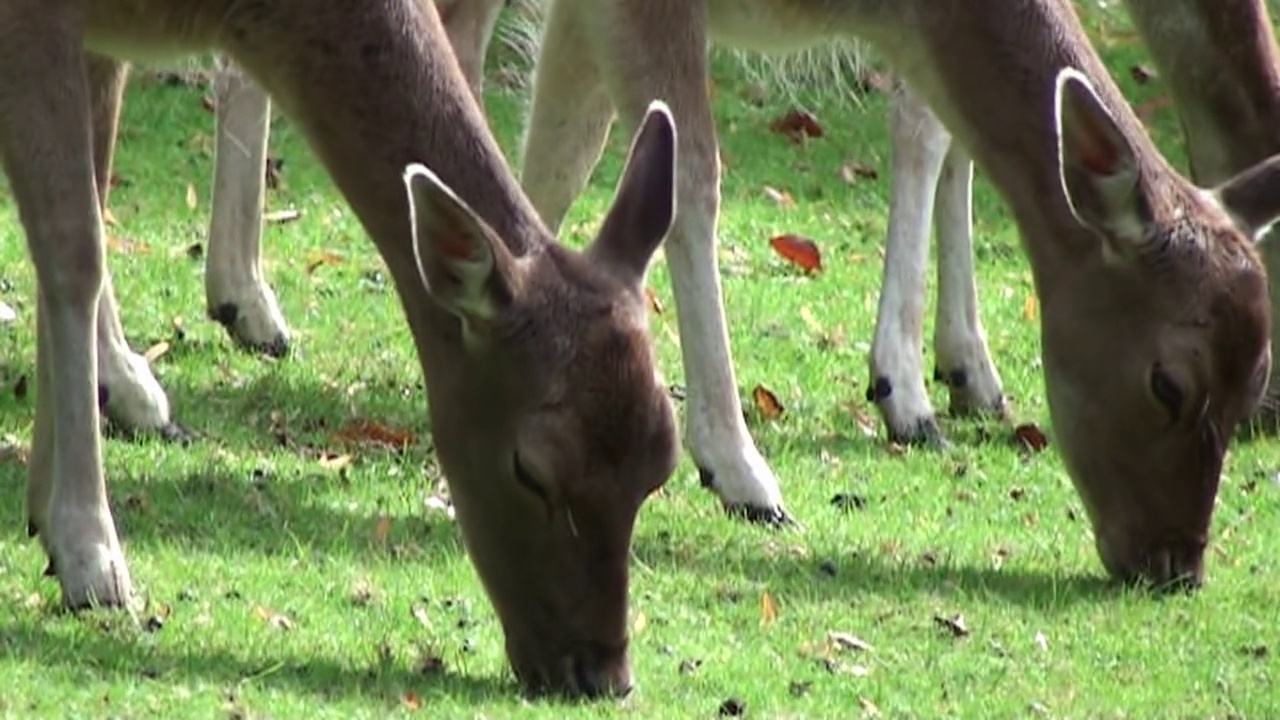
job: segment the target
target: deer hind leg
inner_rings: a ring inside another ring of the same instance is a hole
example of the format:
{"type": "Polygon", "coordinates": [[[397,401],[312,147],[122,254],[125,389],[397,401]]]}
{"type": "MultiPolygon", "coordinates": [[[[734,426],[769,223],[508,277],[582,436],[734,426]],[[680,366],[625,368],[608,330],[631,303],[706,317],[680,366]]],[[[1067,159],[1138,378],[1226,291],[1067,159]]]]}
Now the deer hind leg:
{"type": "Polygon", "coordinates": [[[614,119],[614,105],[605,85],[595,44],[589,36],[593,28],[578,4],[571,0],[551,3],[548,9],[545,33],[534,74],[530,113],[522,149],[521,184],[534,207],[552,232],[557,231],[572,203],[583,190],[592,171],[599,160],[614,119]]]}
{"type": "Polygon", "coordinates": [[[436,4],[459,65],[475,99],[483,107],[482,93],[484,61],[498,18],[507,0],[436,0],[436,4]]]}
{"type": "Polygon", "coordinates": [[[939,176],[934,214],[938,245],[938,294],[934,342],[936,366],[935,377],[948,385],[952,415],[992,415],[1003,418],[1005,411],[1005,400],[1000,379],[989,351],[985,331],[980,320],[972,243],[972,160],[958,142],[951,141],[939,176]]]}
{"type": "Polygon", "coordinates": [[[105,274],[103,233],[92,159],[90,96],[76,22],[42,0],[10,2],[0,12],[0,45],[7,49],[4,63],[0,63],[0,132],[4,168],[9,176],[36,270],[39,295],[37,314],[37,433],[28,491],[30,529],[38,534],[62,589],[64,602],[72,607],[124,604],[132,595],[132,585],[107,501],[100,442],[95,337],[95,317],[105,274]]]}
{"type": "Polygon", "coordinates": [[[214,182],[205,274],[206,299],[209,316],[224,326],[231,337],[241,347],[273,357],[283,357],[288,353],[290,342],[289,331],[274,294],[265,279],[261,253],[261,241],[270,103],[269,95],[230,62],[220,62],[215,82],[216,102],[216,130],[214,182]]]}
{"type": "Polygon", "coordinates": [[[946,444],[924,385],[923,360],[923,326],[929,234],[936,190],[950,138],[948,133],[921,99],[901,83],[891,112],[892,164],[892,184],[882,285],[869,363],[871,379],[867,391],[867,400],[876,404],[886,423],[891,440],[898,442],[946,444]]]}
{"type": "MultiPolygon", "coordinates": [[[[105,277],[96,315],[97,360],[104,414],[112,424],[129,433],[158,432],[168,437],[176,432],[170,417],[170,406],[164,390],[154,376],[146,359],[131,349],[124,334],[109,272],[105,277]]],[[[127,75],[127,65],[108,57],[85,53],[86,72],[89,84],[95,182],[100,207],[105,210],[108,204],[113,154],[123,90],[127,75]]]]}
{"type": "MultiPolygon", "coordinates": [[[[551,7],[537,77],[535,108],[557,105],[563,118],[580,114],[583,103],[573,93],[589,64],[575,54],[594,48],[603,76],[628,131],[637,126],[651,100],[661,98],[670,105],[678,128],[678,160],[677,215],[664,247],[675,296],[688,395],[685,405],[686,442],[704,484],[716,493],[727,510],[758,521],[776,523],[788,520],[776,477],[756,447],[745,425],[730,351],[716,252],[720,168],[714,122],[706,90],[707,65],[706,8],[703,2],[666,3],[614,2],[603,12],[598,3],[560,2],[551,7]],[[564,30],[565,12],[573,8],[581,28],[595,24],[588,42],[578,42],[564,30]]],[[[557,221],[582,184],[578,177],[557,179],[555,192],[532,180],[528,185],[537,208],[554,210],[548,220],[557,221]]],[[[552,153],[551,141],[563,148],[582,143],[582,130],[545,117],[534,117],[540,131],[553,130],[555,138],[530,133],[529,152],[552,153]]],[[[527,176],[546,183],[557,169],[528,165],[527,176]]]]}

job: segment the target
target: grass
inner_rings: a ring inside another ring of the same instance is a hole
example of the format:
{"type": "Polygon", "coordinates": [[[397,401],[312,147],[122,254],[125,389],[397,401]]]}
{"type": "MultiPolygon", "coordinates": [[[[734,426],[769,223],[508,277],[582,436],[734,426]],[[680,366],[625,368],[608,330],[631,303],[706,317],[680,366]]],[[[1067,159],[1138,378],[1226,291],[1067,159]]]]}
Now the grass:
{"type": "MultiPolygon", "coordinates": [[[[302,219],[266,230],[270,277],[295,334],[295,354],[276,363],[238,352],[203,311],[202,262],[187,254],[206,229],[212,118],[201,106],[202,89],[136,79],[129,91],[118,154],[112,235],[125,241],[109,257],[134,347],[172,343],[155,365],[180,420],[204,438],[187,450],[146,439],[105,444],[112,498],[134,575],[150,604],[141,629],[115,616],[59,614],[55,582],[40,579],[43,555],[22,531],[24,466],[0,460],[0,717],[713,717],[728,699],[743,703],[747,717],[1275,717],[1280,711],[1275,682],[1277,567],[1280,453],[1274,441],[1237,442],[1226,466],[1205,590],[1196,595],[1156,598],[1106,585],[1079,502],[1054,451],[1028,457],[975,423],[946,420],[955,450],[891,452],[878,425],[868,434],[860,424],[887,206],[886,99],[872,94],[858,104],[837,93],[770,94],[759,108],[741,100],[746,80],[740,66],[720,57],[713,76],[726,165],[721,239],[725,289],[739,378],[754,433],[804,530],[770,531],[726,519],[686,458],[665,491],[645,505],[634,542],[633,653],[640,689],[622,703],[573,705],[522,700],[503,660],[500,630],[449,519],[424,504],[441,479],[431,449],[418,368],[406,329],[373,247],[287,120],[274,124],[272,152],[285,159],[282,187],[269,194],[269,209],[298,208],[302,219]],[[346,423],[369,418],[417,437],[406,452],[342,446],[334,437],[346,423]],[[828,269],[806,278],[776,257],[766,240],[784,231],[818,240],[828,269]],[[797,147],[766,128],[796,100],[815,111],[827,136],[797,147]],[[764,422],[751,407],[750,388],[770,387],[788,409],[780,421],[764,422]],[[849,632],[874,646],[869,652],[831,650],[828,632],[849,632]],[[838,169],[853,160],[879,169],[879,179],[844,183],[838,169]],[[320,462],[324,448],[354,455],[345,469],[320,462]],[[865,498],[862,509],[843,509],[830,502],[840,492],[865,498]],[[794,209],[767,200],[765,184],[792,194],[794,209]],[[937,621],[957,615],[970,632],[960,638],[937,621]]],[[[1035,324],[1025,313],[1032,283],[1008,212],[980,177],[976,212],[984,319],[1018,419],[1047,425],[1035,324]]],[[[0,327],[0,434],[29,443],[35,403],[13,389],[34,365],[33,283],[8,185],[0,196],[0,295],[20,312],[16,324],[0,327]]],[[[1093,14],[1090,21],[1110,66],[1135,105],[1160,94],[1159,82],[1136,85],[1127,68],[1145,60],[1122,15],[1093,14]]],[[[567,241],[580,244],[595,228],[614,187],[626,138],[618,137],[566,226],[567,241]]],[[[667,379],[682,383],[668,275],[660,263],[650,277],[665,311],[652,322],[667,379]]],[[[496,133],[514,158],[523,101],[495,89],[488,98],[496,133]]],[[[1163,109],[1154,116],[1152,133],[1172,159],[1183,162],[1175,120],[1163,109]]]]}

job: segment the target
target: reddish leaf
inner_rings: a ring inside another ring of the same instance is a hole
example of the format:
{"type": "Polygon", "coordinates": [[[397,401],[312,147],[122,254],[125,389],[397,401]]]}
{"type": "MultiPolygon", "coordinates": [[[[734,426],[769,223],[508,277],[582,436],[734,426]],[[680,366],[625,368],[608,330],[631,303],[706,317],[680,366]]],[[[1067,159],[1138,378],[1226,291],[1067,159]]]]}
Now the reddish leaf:
{"type": "Polygon", "coordinates": [[[780,207],[786,209],[794,208],[796,205],[794,198],[786,190],[779,190],[770,186],[765,185],[763,189],[765,195],[776,204],[780,207]]]}
{"type": "Polygon", "coordinates": [[[753,398],[758,409],[763,418],[767,421],[774,421],[781,417],[785,411],[784,407],[773,392],[764,386],[757,384],[752,391],[753,398]]]}
{"type": "Polygon", "coordinates": [[[878,171],[873,167],[857,162],[849,162],[842,165],[839,172],[842,180],[847,183],[852,183],[860,179],[873,180],[878,179],[878,171]]]}
{"type": "Polygon", "coordinates": [[[775,621],[778,613],[776,603],[768,591],[762,593],[761,602],[761,625],[766,625],[775,621]]]}
{"type": "Polygon", "coordinates": [[[1036,321],[1038,306],[1038,302],[1035,295],[1029,295],[1024,299],[1023,314],[1025,319],[1030,322],[1036,321]]]}
{"type": "Polygon", "coordinates": [[[1027,450],[1031,452],[1036,453],[1043,451],[1048,445],[1049,441],[1046,435],[1038,426],[1033,423],[1026,423],[1017,426],[1014,430],[1014,437],[1015,441],[1027,450]]]}
{"type": "Polygon", "coordinates": [[[785,135],[793,141],[798,143],[809,137],[822,137],[823,129],[813,115],[807,111],[797,109],[793,109],[771,122],[769,127],[771,131],[785,135]]]}
{"type": "Polygon", "coordinates": [[[771,246],[779,255],[808,272],[817,272],[822,270],[821,252],[816,244],[811,240],[791,234],[784,234],[773,237],[770,241],[771,246]]]}
{"type": "Polygon", "coordinates": [[[342,263],[346,258],[336,252],[328,250],[313,251],[309,256],[305,271],[308,275],[312,274],[320,267],[324,265],[334,265],[342,263]]]}
{"type": "Polygon", "coordinates": [[[354,420],[344,425],[337,434],[337,439],[342,442],[350,444],[379,444],[389,446],[396,449],[401,449],[413,443],[414,439],[413,435],[410,431],[392,429],[374,421],[364,420],[354,420]]]}
{"type": "Polygon", "coordinates": [[[406,708],[410,710],[417,710],[421,708],[422,703],[420,697],[412,691],[408,691],[403,698],[403,703],[406,708]]]}

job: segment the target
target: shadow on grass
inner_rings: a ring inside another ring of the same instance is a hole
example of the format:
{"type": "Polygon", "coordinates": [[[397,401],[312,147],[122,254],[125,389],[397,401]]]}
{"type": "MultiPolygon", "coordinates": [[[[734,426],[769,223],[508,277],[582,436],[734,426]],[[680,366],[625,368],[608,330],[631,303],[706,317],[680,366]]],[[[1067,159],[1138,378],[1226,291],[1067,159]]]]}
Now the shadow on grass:
{"type": "MultiPolygon", "coordinates": [[[[50,617],[34,616],[30,624],[11,620],[0,628],[4,635],[0,645],[8,657],[22,658],[48,673],[64,674],[68,679],[83,681],[87,675],[96,680],[134,686],[148,678],[169,687],[187,683],[205,683],[222,686],[229,693],[244,684],[294,690],[324,699],[334,700],[372,696],[385,698],[390,705],[399,705],[406,692],[412,690],[428,708],[434,698],[446,699],[451,703],[475,704],[514,697],[519,691],[514,681],[506,676],[472,676],[449,670],[426,672],[395,662],[382,663],[371,657],[366,665],[324,657],[291,657],[277,660],[239,655],[222,648],[195,648],[187,643],[175,648],[168,643],[147,642],[133,630],[118,632],[89,626],[73,634],[50,627],[50,617]]],[[[92,623],[91,618],[76,619],[71,622],[92,623]]]]}

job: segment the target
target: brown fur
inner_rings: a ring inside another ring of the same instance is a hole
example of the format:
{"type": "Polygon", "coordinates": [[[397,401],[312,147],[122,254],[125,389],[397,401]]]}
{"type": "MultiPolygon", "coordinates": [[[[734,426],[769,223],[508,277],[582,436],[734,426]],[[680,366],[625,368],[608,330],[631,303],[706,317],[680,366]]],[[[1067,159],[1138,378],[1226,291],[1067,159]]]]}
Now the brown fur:
{"type": "Polygon", "coordinates": [[[115,125],[90,106],[118,108],[118,71],[86,73],[86,46],[103,57],[223,50],[255,77],[302,130],[371,236],[394,279],[425,373],[432,430],[470,554],[502,620],[511,663],[527,688],[579,694],[623,693],[631,684],[626,631],[628,546],[639,504],[673,472],[677,450],[672,409],[657,376],[647,334],[642,288],[645,270],[673,215],[675,129],[661,105],[646,115],[605,228],[586,255],[557,246],[518,188],[462,76],[432,5],[411,0],[14,0],[0,9],[0,140],[40,283],[37,416],[27,500],[31,531],[39,534],[69,606],[126,604],[133,586],[106,501],[98,434],[93,316],[104,276],[99,190],[103,168],[94,166],[90,124],[115,125]]]}
{"type": "Polygon", "coordinates": [[[716,37],[745,48],[784,49],[843,34],[867,40],[930,106],[1007,200],[1019,226],[1043,310],[1042,339],[1047,392],[1058,446],[1091,517],[1104,565],[1117,578],[1198,582],[1227,438],[1258,398],[1257,374],[1269,366],[1269,353],[1257,340],[1268,335],[1269,312],[1251,223],[1280,213],[1280,181],[1265,174],[1236,177],[1215,196],[1188,183],[1159,155],[1092,48],[1068,0],[1029,0],[1012,4],[968,0],[556,0],[550,6],[525,152],[523,182],[545,221],[557,226],[594,164],[616,108],[625,126],[634,126],[647,96],[667,98],[681,128],[681,208],[664,252],[671,267],[689,387],[688,414],[698,419],[690,431],[727,422],[738,411],[715,264],[714,231],[719,205],[715,128],[705,90],[707,43],[716,37]],[[562,109],[571,97],[578,100],[573,114],[562,109]]]}

